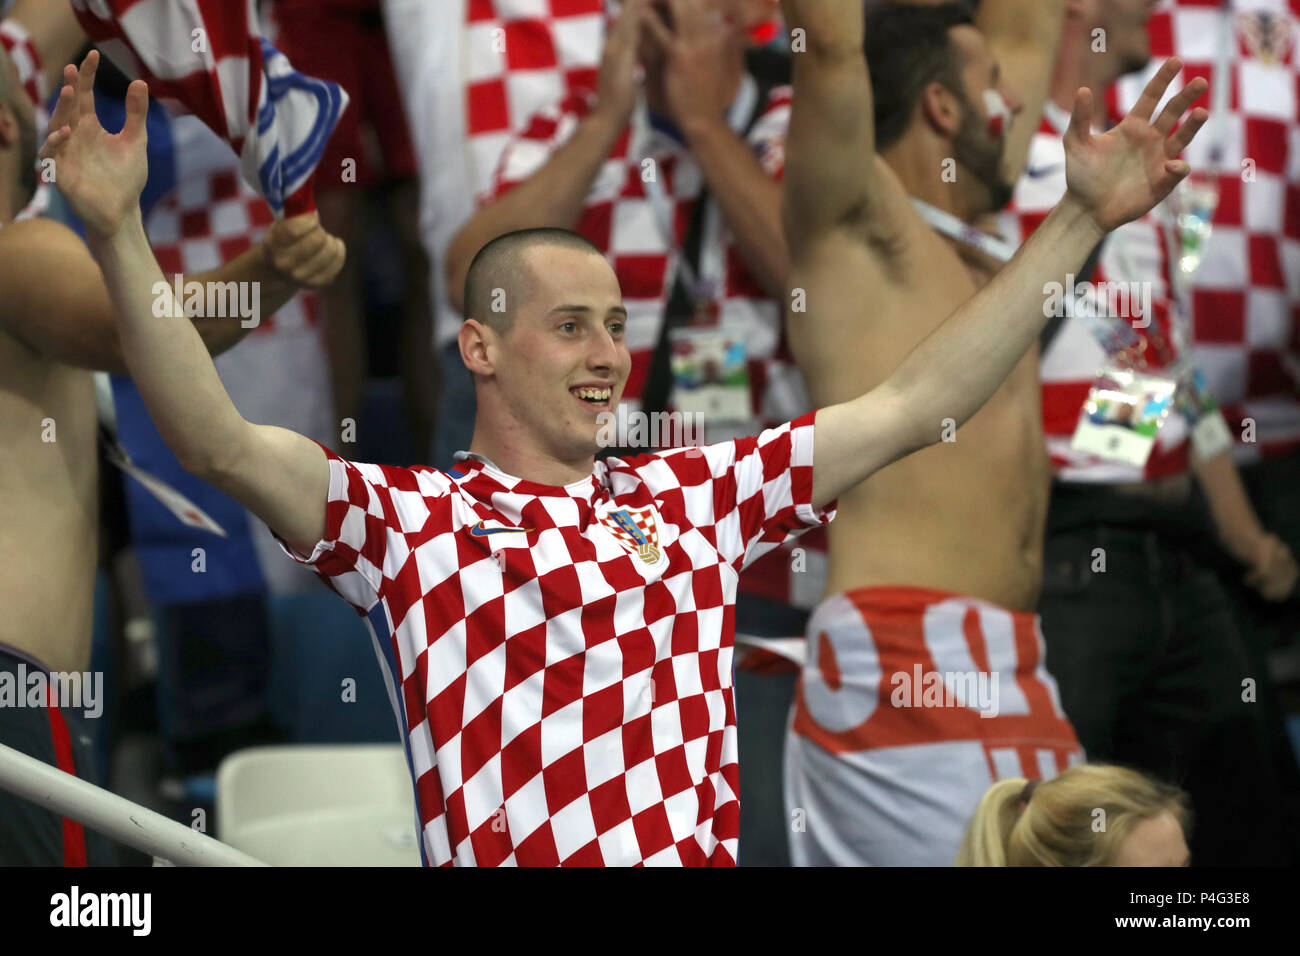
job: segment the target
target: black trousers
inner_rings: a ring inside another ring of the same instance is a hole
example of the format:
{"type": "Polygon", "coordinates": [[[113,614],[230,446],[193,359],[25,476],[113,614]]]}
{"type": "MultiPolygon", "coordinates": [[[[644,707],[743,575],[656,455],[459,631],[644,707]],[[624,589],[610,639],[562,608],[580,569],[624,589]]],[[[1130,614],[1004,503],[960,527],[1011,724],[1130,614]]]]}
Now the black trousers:
{"type": "Polygon", "coordinates": [[[1268,692],[1267,675],[1251,663],[1216,565],[1217,546],[1203,498],[1175,507],[1162,507],[1105,490],[1059,484],[1053,491],[1045,553],[1044,584],[1040,605],[1048,668],[1059,683],[1063,705],[1091,761],[1129,765],[1181,786],[1190,793],[1195,818],[1190,844],[1196,865],[1289,865],[1296,861],[1295,842],[1286,831],[1277,769],[1268,750],[1267,725],[1258,695],[1268,692]]]}
{"type": "MultiPolygon", "coordinates": [[[[1296,555],[1300,555],[1300,450],[1285,456],[1241,467],[1240,472],[1257,514],[1265,529],[1281,537],[1296,555]]],[[[1286,603],[1268,603],[1235,579],[1229,582],[1229,592],[1238,611],[1237,622],[1249,652],[1260,671],[1266,667],[1272,651],[1300,646],[1300,585],[1286,603]]],[[[1269,723],[1269,734],[1274,763],[1279,770],[1289,831],[1300,835],[1300,765],[1286,729],[1286,714],[1300,712],[1300,682],[1293,679],[1286,686],[1268,689],[1269,693],[1261,697],[1269,723]]]]}

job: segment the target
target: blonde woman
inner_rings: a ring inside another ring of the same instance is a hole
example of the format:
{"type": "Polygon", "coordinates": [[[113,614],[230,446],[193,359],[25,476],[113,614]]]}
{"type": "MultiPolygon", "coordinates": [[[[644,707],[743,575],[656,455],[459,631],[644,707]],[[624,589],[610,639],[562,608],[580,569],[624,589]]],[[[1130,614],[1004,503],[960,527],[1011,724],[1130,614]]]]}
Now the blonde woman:
{"type": "Polygon", "coordinates": [[[1116,766],[1079,765],[1048,781],[1008,778],[989,787],[968,824],[956,862],[957,866],[1187,866],[1190,858],[1186,840],[1191,828],[1191,811],[1186,794],[1178,788],[1152,780],[1139,772],[1116,766]]]}

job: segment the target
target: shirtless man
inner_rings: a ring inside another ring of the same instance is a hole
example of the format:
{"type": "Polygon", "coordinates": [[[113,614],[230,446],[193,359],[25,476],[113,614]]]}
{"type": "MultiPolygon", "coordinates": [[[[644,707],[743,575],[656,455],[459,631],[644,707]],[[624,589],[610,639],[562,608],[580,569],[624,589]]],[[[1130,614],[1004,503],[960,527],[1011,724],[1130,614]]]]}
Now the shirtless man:
{"type": "MultiPolygon", "coordinates": [[[[78,674],[89,668],[94,575],[97,556],[97,417],[91,369],[126,373],[110,300],[101,272],[79,237],[67,227],[48,219],[15,220],[35,190],[37,146],[34,110],[11,59],[0,50],[0,450],[0,669],[6,676],[47,671],[78,674]]],[[[302,286],[327,283],[343,260],[342,245],[321,230],[313,214],[276,224],[265,242],[210,273],[187,276],[187,281],[260,282],[261,309],[269,315],[302,286]]],[[[58,765],[84,776],[90,773],[89,747],[83,748],[76,726],[81,712],[22,706],[0,696],[0,741],[53,763],[57,750],[70,745],[73,758],[58,765]]],[[[81,860],[58,817],[0,791],[0,863],[56,864],[81,860]]],[[[219,355],[247,334],[239,317],[192,319],[210,353],[219,355]]]]}
{"type": "MultiPolygon", "coordinates": [[[[888,467],[844,495],[830,537],[828,597],[810,619],[807,657],[788,734],[785,766],[787,810],[805,820],[791,835],[795,864],[951,865],[966,821],[990,783],[1005,776],[1050,777],[1083,757],[1043,663],[1042,642],[1033,611],[1039,590],[1048,476],[1040,413],[1036,347],[1031,347],[988,403],[966,425],[944,411],[932,423],[937,444],[888,467]]],[[[860,0],[783,0],[788,24],[807,49],[794,55],[794,112],[787,149],[786,224],[792,261],[791,286],[806,295],[806,310],[789,314],[789,339],[817,407],[834,404],[883,382],[902,359],[997,273],[1007,254],[967,225],[982,225],[1009,197],[1046,96],[1064,4],[983,2],[977,26],[961,4],[877,7],[867,28],[860,0]]],[[[977,365],[984,347],[968,356],[977,365]]]]}

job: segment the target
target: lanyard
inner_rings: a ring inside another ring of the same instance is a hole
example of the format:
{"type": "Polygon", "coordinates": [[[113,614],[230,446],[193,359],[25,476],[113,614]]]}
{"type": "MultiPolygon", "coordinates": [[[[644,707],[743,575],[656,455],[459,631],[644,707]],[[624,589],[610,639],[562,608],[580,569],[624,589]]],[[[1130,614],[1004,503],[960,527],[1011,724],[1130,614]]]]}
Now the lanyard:
{"type": "MultiPolygon", "coordinates": [[[[1017,248],[1010,243],[982,232],[955,216],[913,197],[913,205],[930,226],[940,233],[1003,262],[1010,261],[1017,248]]],[[[1141,338],[1128,324],[1117,318],[1098,316],[1094,309],[1085,305],[1076,310],[1073,280],[1071,275],[1071,286],[1063,289],[1062,304],[1065,316],[1081,320],[1107,353],[1124,353],[1143,348],[1141,338]]]]}
{"type": "MultiPolygon", "coordinates": [[[[721,224],[720,212],[715,203],[709,202],[703,212],[704,219],[700,247],[698,272],[689,262],[677,240],[675,222],[676,201],[668,196],[656,169],[654,176],[643,184],[659,233],[671,259],[664,285],[665,290],[672,290],[679,272],[693,300],[717,301],[723,291],[724,251],[720,240],[721,224]]],[[[728,113],[728,123],[733,131],[742,136],[757,105],[758,87],[752,76],[744,72],[737,96],[728,113]]],[[[646,104],[643,95],[639,101],[635,120],[639,142],[646,145],[652,129],[646,104]]]]}
{"type": "Polygon", "coordinates": [[[917,211],[932,229],[945,236],[983,253],[1003,263],[1010,261],[1017,249],[1014,244],[982,232],[954,215],[939,209],[919,199],[913,198],[912,202],[917,211]]]}

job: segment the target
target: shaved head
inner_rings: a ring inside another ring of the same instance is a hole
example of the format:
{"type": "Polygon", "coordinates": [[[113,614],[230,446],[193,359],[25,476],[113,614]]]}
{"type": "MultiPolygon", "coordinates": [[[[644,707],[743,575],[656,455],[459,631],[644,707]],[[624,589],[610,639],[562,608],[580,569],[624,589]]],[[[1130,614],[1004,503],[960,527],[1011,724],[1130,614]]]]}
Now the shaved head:
{"type": "Polygon", "coordinates": [[[511,232],[489,242],[475,256],[466,275],[464,294],[465,316],[485,323],[500,335],[509,332],[518,308],[531,300],[538,286],[537,277],[527,260],[528,251],[542,247],[559,247],[588,252],[603,259],[603,253],[591,242],[577,233],[557,228],[540,228],[511,232]]]}

